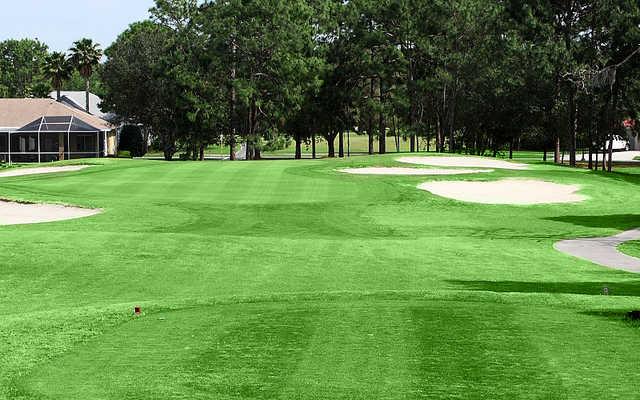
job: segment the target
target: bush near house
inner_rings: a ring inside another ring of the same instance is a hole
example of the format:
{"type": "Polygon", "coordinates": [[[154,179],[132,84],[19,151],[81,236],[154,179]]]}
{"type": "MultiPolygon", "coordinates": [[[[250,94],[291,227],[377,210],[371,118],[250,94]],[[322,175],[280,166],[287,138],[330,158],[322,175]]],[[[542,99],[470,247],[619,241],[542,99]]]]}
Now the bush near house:
{"type": "Polygon", "coordinates": [[[145,147],[144,138],[140,127],[133,125],[127,125],[123,127],[120,135],[119,152],[119,157],[121,152],[128,151],[130,157],[141,157],[145,155],[146,151],[145,147]]]}

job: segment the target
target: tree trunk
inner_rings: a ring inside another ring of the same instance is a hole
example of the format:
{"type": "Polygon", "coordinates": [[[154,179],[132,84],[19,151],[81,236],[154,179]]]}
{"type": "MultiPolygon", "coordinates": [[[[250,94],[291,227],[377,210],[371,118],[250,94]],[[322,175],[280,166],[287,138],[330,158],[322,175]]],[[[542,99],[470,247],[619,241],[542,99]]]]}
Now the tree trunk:
{"type": "Polygon", "coordinates": [[[397,124],[396,117],[394,114],[393,119],[393,133],[395,138],[396,152],[397,153],[401,152],[400,151],[400,140],[399,133],[397,129],[397,124]]]}
{"type": "Polygon", "coordinates": [[[205,157],[205,146],[204,144],[200,144],[199,149],[199,161],[204,161],[205,157]]]}
{"type": "Polygon", "coordinates": [[[611,106],[610,121],[610,132],[609,137],[610,137],[608,154],[609,152],[609,157],[607,171],[612,173],[613,163],[613,144],[615,129],[617,125],[617,113],[618,93],[617,86],[613,90],[611,106]]]}
{"type": "Polygon", "coordinates": [[[236,68],[235,63],[236,45],[235,40],[232,40],[232,52],[234,59],[231,66],[230,75],[230,83],[229,114],[229,126],[230,130],[229,137],[229,145],[230,149],[229,156],[230,160],[232,161],[236,160],[236,148],[235,150],[237,132],[236,129],[236,106],[237,98],[236,91],[234,83],[236,78],[236,68]]]}
{"type": "Polygon", "coordinates": [[[509,159],[512,160],[513,158],[513,139],[512,139],[509,144],[509,159]]]}
{"type": "Polygon", "coordinates": [[[386,127],[385,122],[384,115],[381,111],[379,121],[379,154],[385,154],[386,152],[386,127]]]}
{"type": "Polygon", "coordinates": [[[443,139],[442,126],[442,122],[440,116],[437,117],[436,126],[436,152],[443,152],[443,147],[442,143],[443,139]]]}
{"type": "Polygon", "coordinates": [[[415,145],[416,135],[414,134],[413,133],[410,137],[410,152],[415,152],[415,145]]]}
{"type": "Polygon", "coordinates": [[[334,158],[335,156],[335,136],[336,136],[333,132],[332,134],[326,137],[327,142],[328,146],[328,157],[330,158],[334,158]]]}
{"type": "Polygon", "coordinates": [[[61,88],[59,87],[55,90],[57,90],[57,101],[60,102],[61,98],[61,88]]]}
{"type": "Polygon", "coordinates": [[[85,81],[86,88],[85,92],[86,104],[86,112],[89,113],[90,113],[90,95],[89,97],[90,89],[90,79],[88,76],[85,81]]]}
{"type": "Polygon", "coordinates": [[[568,98],[569,118],[569,124],[568,128],[569,134],[569,145],[570,161],[569,163],[572,168],[576,166],[576,147],[577,114],[577,103],[575,100],[575,89],[576,88],[572,87],[569,92],[568,98]]]}
{"type": "Polygon", "coordinates": [[[560,137],[556,135],[555,140],[554,159],[554,163],[558,164],[561,162],[560,155],[561,150],[560,149],[561,145],[560,144],[560,137]]]}
{"type": "MultiPolygon", "coordinates": [[[[374,154],[374,131],[373,133],[374,127],[374,114],[372,109],[370,109],[368,119],[368,127],[367,131],[368,135],[368,154],[370,155],[374,154]]],[[[375,83],[374,78],[369,78],[369,97],[371,103],[375,96],[375,83]]]]}
{"type": "Polygon", "coordinates": [[[312,159],[316,159],[317,158],[316,149],[316,138],[315,133],[312,133],[311,137],[312,143],[312,159]]]}
{"type": "Polygon", "coordinates": [[[300,135],[296,133],[295,138],[295,159],[297,159],[297,160],[302,158],[301,139],[300,135]]]}
{"type": "Polygon", "coordinates": [[[339,156],[340,158],[344,158],[344,132],[341,130],[339,134],[339,156]]]}

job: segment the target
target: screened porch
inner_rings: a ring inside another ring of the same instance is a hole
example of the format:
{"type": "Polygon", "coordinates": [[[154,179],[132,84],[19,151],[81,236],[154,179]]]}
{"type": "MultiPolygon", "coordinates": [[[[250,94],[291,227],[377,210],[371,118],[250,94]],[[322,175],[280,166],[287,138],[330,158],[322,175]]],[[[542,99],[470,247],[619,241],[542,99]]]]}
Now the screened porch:
{"type": "Polygon", "coordinates": [[[69,159],[99,157],[104,154],[105,148],[106,133],[73,116],[47,116],[38,119],[17,130],[5,132],[0,132],[0,160],[7,162],[48,162],[69,159]]]}

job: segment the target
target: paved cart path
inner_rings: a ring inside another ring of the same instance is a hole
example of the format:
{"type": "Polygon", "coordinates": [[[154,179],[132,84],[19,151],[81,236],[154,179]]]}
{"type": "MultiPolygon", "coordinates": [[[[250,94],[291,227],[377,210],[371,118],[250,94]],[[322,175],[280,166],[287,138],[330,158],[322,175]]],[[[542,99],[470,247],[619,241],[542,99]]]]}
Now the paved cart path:
{"type": "Polygon", "coordinates": [[[608,237],[565,240],[558,242],[554,245],[555,249],[562,252],[576,257],[581,258],[606,267],[636,273],[640,273],[640,259],[624,254],[617,250],[617,246],[625,242],[640,239],[640,228],[620,233],[616,235],[608,237]]]}
{"type": "Polygon", "coordinates": [[[11,177],[31,175],[43,174],[63,172],[67,172],[78,171],[89,167],[89,165],[69,165],[71,166],[49,167],[21,168],[9,169],[9,170],[0,172],[0,178],[5,177],[11,177]]]}

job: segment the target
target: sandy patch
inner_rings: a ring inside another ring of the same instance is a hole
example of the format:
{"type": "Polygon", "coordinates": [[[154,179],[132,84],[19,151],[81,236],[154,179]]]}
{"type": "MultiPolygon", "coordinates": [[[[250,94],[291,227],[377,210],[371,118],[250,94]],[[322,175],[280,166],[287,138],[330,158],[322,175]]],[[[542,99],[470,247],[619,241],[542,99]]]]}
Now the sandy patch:
{"type": "Polygon", "coordinates": [[[363,168],[350,168],[340,169],[339,172],[361,175],[447,175],[468,174],[493,172],[493,170],[483,169],[482,170],[476,169],[428,169],[414,168],[392,167],[365,167],[363,168]]]}
{"type": "Polygon", "coordinates": [[[0,172],[0,177],[10,177],[31,175],[46,174],[50,173],[67,172],[78,171],[89,167],[89,165],[69,165],[71,166],[47,167],[23,168],[8,169],[10,170],[0,172]]]}
{"type": "Polygon", "coordinates": [[[462,156],[458,157],[441,156],[421,157],[417,157],[402,157],[396,160],[403,163],[434,166],[445,167],[489,168],[523,170],[529,169],[526,164],[510,162],[506,161],[479,157],[466,157],[462,156]]]}
{"type": "Polygon", "coordinates": [[[577,185],[571,185],[559,184],[537,180],[519,179],[503,179],[503,180],[487,182],[457,181],[428,182],[418,186],[419,189],[425,190],[439,196],[467,202],[490,204],[505,204],[524,205],[579,202],[585,200],[585,196],[575,193],[581,188],[577,185]]]}
{"type": "Polygon", "coordinates": [[[30,224],[68,220],[96,215],[103,211],[99,209],[91,209],[49,204],[29,204],[14,202],[0,200],[0,225],[7,225],[30,224]]]}

